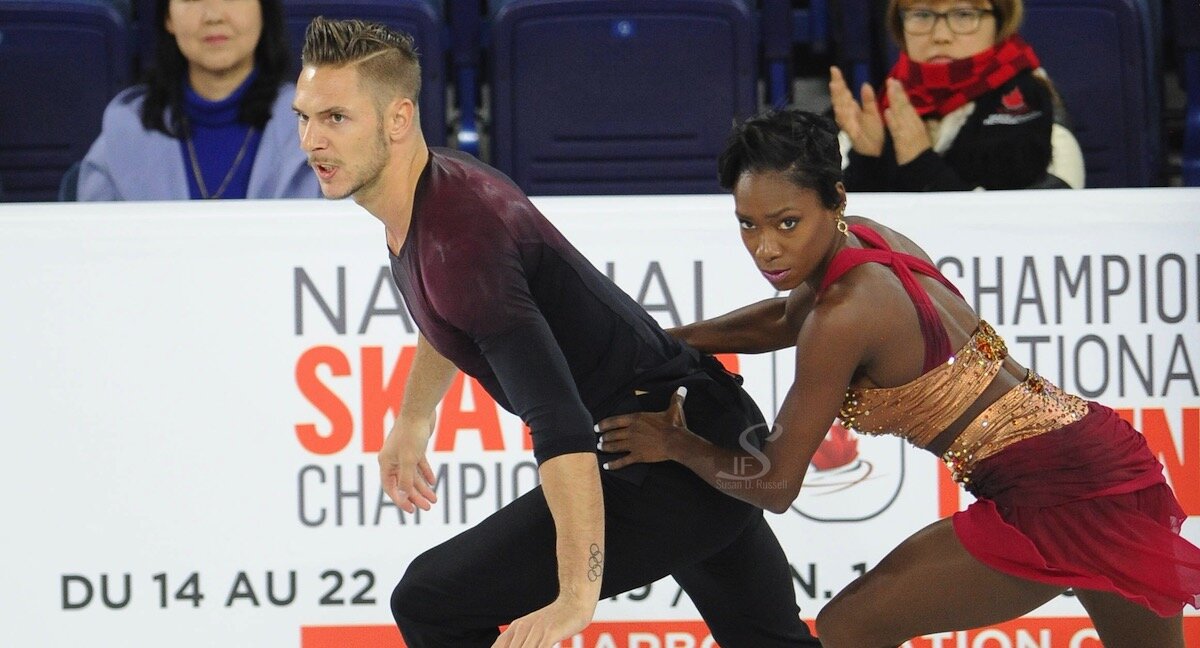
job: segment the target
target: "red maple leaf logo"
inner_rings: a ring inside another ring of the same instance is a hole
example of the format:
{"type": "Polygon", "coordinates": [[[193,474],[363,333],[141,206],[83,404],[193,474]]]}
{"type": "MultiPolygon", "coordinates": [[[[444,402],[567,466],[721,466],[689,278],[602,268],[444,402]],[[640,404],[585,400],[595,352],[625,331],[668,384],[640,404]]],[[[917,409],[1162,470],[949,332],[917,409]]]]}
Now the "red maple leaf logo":
{"type": "Polygon", "coordinates": [[[822,471],[843,467],[850,464],[858,457],[857,448],[857,440],[852,434],[838,422],[834,422],[826,437],[813,456],[811,463],[817,470],[822,471]]]}
{"type": "Polygon", "coordinates": [[[1024,98],[1019,88],[1014,88],[1012,91],[1002,96],[1001,102],[1005,109],[1011,112],[1023,111],[1026,107],[1024,98]]]}

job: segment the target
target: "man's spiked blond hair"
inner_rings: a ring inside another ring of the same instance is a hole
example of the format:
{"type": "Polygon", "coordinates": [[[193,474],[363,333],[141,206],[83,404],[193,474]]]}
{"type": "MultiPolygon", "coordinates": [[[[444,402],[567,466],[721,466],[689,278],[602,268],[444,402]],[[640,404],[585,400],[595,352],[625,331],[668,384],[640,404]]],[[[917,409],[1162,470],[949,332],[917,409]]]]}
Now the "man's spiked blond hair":
{"type": "Polygon", "coordinates": [[[380,106],[384,105],[398,94],[417,103],[421,84],[420,66],[412,37],[381,24],[355,20],[334,20],[319,16],[312,20],[306,31],[301,61],[304,66],[330,66],[337,67],[357,65],[361,76],[376,96],[380,106]]]}

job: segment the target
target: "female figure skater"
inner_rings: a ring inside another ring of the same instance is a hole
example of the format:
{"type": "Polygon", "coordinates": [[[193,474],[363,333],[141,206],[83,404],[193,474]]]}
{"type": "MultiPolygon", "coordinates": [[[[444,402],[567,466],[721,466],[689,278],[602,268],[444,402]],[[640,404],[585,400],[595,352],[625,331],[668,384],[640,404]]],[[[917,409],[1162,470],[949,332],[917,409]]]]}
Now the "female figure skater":
{"type": "Polygon", "coordinates": [[[767,443],[758,454],[720,448],[689,432],[678,393],[667,411],[616,416],[600,423],[602,450],[629,454],[606,464],[612,470],[637,462],[677,461],[730,495],[780,513],[798,493],[810,460],[836,417],[861,433],[898,435],[944,459],[958,482],[979,499],[966,510],[932,524],[905,540],[875,567],[841,591],[817,616],[818,635],[826,648],[895,646],[920,635],[985,626],[1021,616],[1073,587],[1106,647],[1183,647],[1181,609],[1200,595],[1200,550],[1178,535],[1185,516],[1142,436],[1108,408],[1064,392],[1007,356],[1004,341],[974,312],[919,247],[899,233],[865,218],[843,216],[846,201],[835,126],[810,112],[788,111],[763,114],[735,128],[719,161],[720,182],[733,193],[744,245],[769,283],[789,296],[759,303],[676,332],[703,352],[758,352],[796,346],[796,374],[767,443]],[[734,464],[761,477],[750,482],[727,478],[734,464]]]}

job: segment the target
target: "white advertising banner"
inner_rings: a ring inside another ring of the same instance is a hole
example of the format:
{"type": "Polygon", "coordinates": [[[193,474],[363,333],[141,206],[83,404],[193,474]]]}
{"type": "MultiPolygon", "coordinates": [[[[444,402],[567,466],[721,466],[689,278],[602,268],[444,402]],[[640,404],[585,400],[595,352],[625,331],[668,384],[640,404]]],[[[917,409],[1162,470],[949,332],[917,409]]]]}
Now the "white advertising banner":
{"type": "MultiPolygon", "coordinates": [[[[391,281],[381,225],[350,201],[0,205],[0,398],[6,453],[0,483],[5,511],[0,646],[402,647],[387,605],[392,588],[413,556],[478,522],[537,483],[536,469],[521,422],[499,408],[475,382],[458,377],[443,403],[429,458],[440,476],[434,510],[406,516],[380,492],[375,455],[399,405],[417,334],[391,281]]],[[[1200,515],[1200,189],[852,195],[848,211],[894,226],[922,245],[980,313],[1005,337],[1015,358],[1067,389],[1116,407],[1146,434],[1188,514],[1200,515]]],[[[540,198],[534,201],[580,250],[666,327],[712,316],[774,294],[742,248],[729,196],[540,198]]],[[[769,517],[791,561],[799,605],[810,620],[829,598],[911,533],[967,504],[935,458],[891,438],[864,438],[833,429],[790,512],[769,517]]],[[[714,645],[685,595],[669,579],[600,603],[594,625],[564,648],[693,648],[714,645]]],[[[913,639],[911,648],[1098,648],[1100,643],[1077,602],[1066,594],[1021,620],[993,628],[913,639]]],[[[730,358],[769,419],[791,381],[790,353],[730,358]]],[[[1200,617],[1187,617],[1189,642],[1200,646],[1200,617]]],[[[1200,521],[1192,519],[1182,533],[1200,543],[1200,521]]]]}

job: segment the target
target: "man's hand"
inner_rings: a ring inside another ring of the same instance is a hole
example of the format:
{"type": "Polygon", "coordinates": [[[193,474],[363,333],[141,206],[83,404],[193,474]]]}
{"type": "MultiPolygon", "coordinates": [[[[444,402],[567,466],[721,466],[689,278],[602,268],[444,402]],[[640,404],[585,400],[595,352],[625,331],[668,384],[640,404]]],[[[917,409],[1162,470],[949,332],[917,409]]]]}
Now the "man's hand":
{"type": "Polygon", "coordinates": [[[494,643],[492,648],[547,648],[582,631],[591,621],[599,598],[605,570],[604,507],[600,475],[593,452],[578,452],[555,456],[539,465],[543,493],[555,525],[558,569],[558,597],[548,605],[513,621],[494,643]]]}
{"type": "Polygon", "coordinates": [[[396,506],[407,513],[414,513],[417,509],[428,510],[437,501],[434,489],[436,478],[426,459],[426,449],[436,421],[436,406],[445,393],[458,368],[437,352],[423,335],[418,335],[417,349],[409,375],[400,412],[378,455],[382,487],[396,506]]]}
{"type": "Polygon", "coordinates": [[[493,644],[493,648],[551,648],[555,643],[568,639],[585,629],[592,619],[596,602],[579,601],[574,602],[561,596],[549,605],[513,621],[493,644]]]}
{"type": "Polygon", "coordinates": [[[407,513],[414,513],[417,508],[428,511],[437,500],[435,490],[436,478],[426,458],[426,448],[433,429],[434,421],[430,420],[428,424],[405,424],[398,418],[378,455],[381,483],[385,491],[396,506],[407,513]]]}

